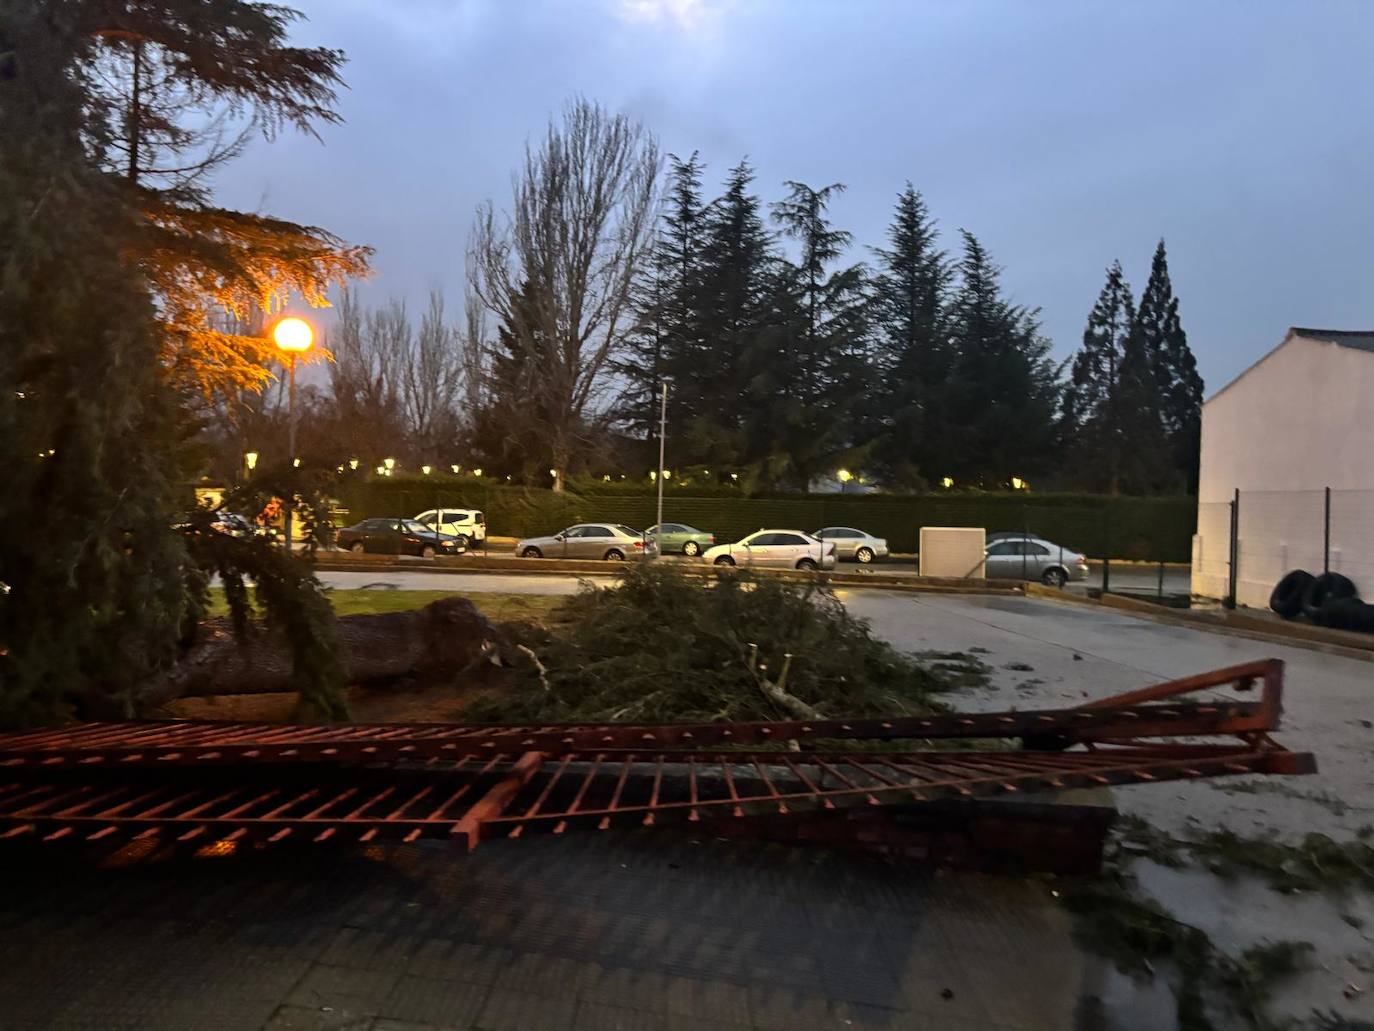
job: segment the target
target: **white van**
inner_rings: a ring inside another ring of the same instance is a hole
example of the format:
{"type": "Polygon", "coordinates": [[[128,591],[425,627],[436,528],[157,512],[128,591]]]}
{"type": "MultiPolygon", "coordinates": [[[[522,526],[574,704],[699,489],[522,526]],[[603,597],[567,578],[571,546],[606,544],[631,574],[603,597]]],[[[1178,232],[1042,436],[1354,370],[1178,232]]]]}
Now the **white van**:
{"type": "Polygon", "coordinates": [[[469,509],[441,509],[437,510],[427,510],[415,516],[414,520],[434,528],[437,519],[439,532],[464,538],[465,543],[469,545],[476,541],[485,541],[487,534],[486,520],[483,512],[469,509]]]}

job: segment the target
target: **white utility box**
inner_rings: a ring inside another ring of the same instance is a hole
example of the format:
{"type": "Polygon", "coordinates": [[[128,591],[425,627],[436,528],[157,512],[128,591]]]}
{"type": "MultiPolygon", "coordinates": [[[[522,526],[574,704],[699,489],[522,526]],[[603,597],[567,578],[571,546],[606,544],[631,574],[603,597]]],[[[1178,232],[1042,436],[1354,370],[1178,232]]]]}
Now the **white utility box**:
{"type": "Polygon", "coordinates": [[[919,573],[923,576],[965,578],[985,578],[985,564],[986,536],[984,527],[922,527],[920,531],[919,554],[919,573]]]}

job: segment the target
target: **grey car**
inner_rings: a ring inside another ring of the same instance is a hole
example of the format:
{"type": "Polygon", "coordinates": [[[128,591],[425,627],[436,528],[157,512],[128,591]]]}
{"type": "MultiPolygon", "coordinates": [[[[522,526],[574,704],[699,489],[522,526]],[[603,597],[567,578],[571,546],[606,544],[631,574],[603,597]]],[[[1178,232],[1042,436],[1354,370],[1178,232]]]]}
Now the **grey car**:
{"type": "Polygon", "coordinates": [[[852,527],[827,527],[813,533],[811,536],[834,544],[837,559],[841,561],[851,560],[863,564],[868,564],[879,558],[886,558],[889,553],[887,541],[852,527]]]}
{"type": "Polygon", "coordinates": [[[1086,555],[1038,537],[1023,535],[999,535],[985,549],[985,576],[992,579],[1035,580],[1057,588],[1070,580],[1077,581],[1086,579],[1089,572],[1086,555]]]}
{"type": "Polygon", "coordinates": [[[554,535],[522,539],[515,545],[515,554],[525,558],[558,558],[618,561],[640,558],[653,553],[652,545],[641,532],[622,524],[606,523],[588,523],[571,526],[554,535]]]}

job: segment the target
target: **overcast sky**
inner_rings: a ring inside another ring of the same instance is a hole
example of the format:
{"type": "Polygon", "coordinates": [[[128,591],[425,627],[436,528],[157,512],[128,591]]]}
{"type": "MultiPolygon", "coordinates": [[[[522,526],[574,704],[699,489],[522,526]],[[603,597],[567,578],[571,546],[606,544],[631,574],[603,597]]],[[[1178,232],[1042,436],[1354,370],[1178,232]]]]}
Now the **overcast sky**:
{"type": "Polygon", "coordinates": [[[364,289],[369,303],[400,295],[418,305],[431,287],[444,288],[456,312],[462,296],[464,248],[473,208],[488,196],[504,204],[525,140],[577,92],[644,121],[671,153],[702,152],[711,186],[745,155],[755,165],[764,201],[780,198],[782,179],[848,184],[832,215],[855,234],[857,247],[881,243],[896,193],[908,178],[921,190],[953,247],[960,227],[974,231],[1004,270],[1004,285],[1017,303],[1038,307],[1058,358],[1073,353],[1109,262],[1119,257],[1138,297],[1156,240],[1165,237],[1184,323],[1211,395],[1295,325],[1374,329],[1374,45],[1374,2],[1030,0],[293,0],[309,17],[294,38],[347,51],[341,125],[323,130],[323,143],[290,134],[256,146],[219,176],[220,201],[316,224],[376,248],[375,277],[364,289]]]}

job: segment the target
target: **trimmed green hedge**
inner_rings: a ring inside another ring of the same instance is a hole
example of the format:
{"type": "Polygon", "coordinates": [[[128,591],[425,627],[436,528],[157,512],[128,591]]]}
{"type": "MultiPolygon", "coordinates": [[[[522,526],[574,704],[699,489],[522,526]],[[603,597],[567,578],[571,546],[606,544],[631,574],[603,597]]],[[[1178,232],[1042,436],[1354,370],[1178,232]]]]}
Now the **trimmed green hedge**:
{"type": "MultiPolygon", "coordinates": [[[[1077,494],[955,493],[924,495],[695,496],[670,486],[664,497],[665,520],[685,522],[715,533],[719,541],[733,540],[762,527],[794,528],[810,531],[829,525],[856,526],[887,539],[893,551],[916,551],[921,526],[982,526],[989,530],[1026,530],[1094,557],[1189,562],[1196,519],[1196,498],[1182,496],[1140,498],[1077,494]]],[[[342,485],[339,494],[351,520],[388,515],[412,516],[423,510],[442,506],[479,508],[485,512],[491,534],[516,537],[548,533],[580,521],[601,520],[643,527],[654,522],[656,499],[651,493],[592,493],[588,487],[579,493],[501,486],[471,478],[406,478],[360,480],[342,485]]]]}

